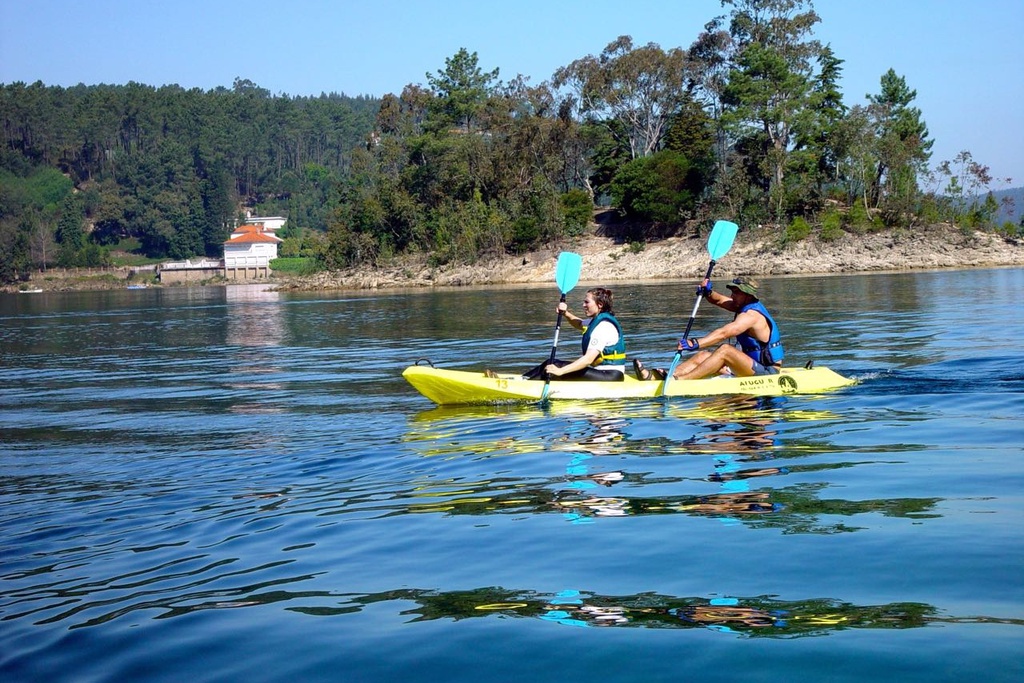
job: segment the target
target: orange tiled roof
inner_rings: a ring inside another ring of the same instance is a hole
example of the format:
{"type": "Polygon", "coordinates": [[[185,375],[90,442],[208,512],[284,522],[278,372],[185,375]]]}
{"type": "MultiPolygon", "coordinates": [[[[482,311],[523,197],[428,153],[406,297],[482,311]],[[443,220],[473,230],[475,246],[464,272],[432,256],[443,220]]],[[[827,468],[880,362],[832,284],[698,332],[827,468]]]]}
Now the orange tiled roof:
{"type": "Polygon", "coordinates": [[[252,224],[243,224],[233,231],[237,233],[240,232],[264,232],[264,227],[260,225],[252,224]]]}
{"type": "Polygon", "coordinates": [[[254,232],[247,232],[236,237],[227,240],[224,244],[266,243],[279,243],[284,241],[268,233],[254,232]]]}

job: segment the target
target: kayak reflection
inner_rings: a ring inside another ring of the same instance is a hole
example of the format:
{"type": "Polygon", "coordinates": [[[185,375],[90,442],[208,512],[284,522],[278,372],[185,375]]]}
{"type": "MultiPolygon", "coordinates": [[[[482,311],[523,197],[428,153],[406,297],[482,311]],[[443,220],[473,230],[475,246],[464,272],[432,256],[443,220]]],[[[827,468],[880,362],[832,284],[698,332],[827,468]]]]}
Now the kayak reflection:
{"type": "MultiPolygon", "coordinates": [[[[373,503],[395,508],[394,512],[458,514],[559,514],[571,524],[591,524],[603,519],[659,514],[677,514],[718,519],[722,524],[782,530],[788,533],[832,534],[859,530],[849,518],[869,514],[917,519],[936,517],[937,498],[894,497],[848,500],[825,497],[831,486],[826,472],[885,465],[875,460],[857,461],[835,455],[851,451],[821,440],[822,425],[843,420],[828,410],[815,409],[815,400],[800,399],[796,407],[785,397],[717,397],[683,404],[625,404],[620,402],[560,403],[541,408],[534,406],[440,407],[413,415],[404,440],[423,456],[435,460],[434,469],[389,501],[378,498],[373,503]],[[496,458],[503,459],[500,467],[486,464],[496,458]],[[814,429],[799,429],[800,422],[809,422],[814,429]]],[[[902,443],[898,448],[909,452],[921,447],[902,443]]]]}

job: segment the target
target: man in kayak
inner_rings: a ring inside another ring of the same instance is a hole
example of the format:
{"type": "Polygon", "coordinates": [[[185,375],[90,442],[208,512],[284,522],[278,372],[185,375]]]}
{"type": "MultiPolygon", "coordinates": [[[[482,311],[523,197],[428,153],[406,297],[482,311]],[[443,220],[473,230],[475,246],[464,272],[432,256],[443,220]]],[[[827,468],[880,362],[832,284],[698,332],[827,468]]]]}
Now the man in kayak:
{"type": "MultiPolygon", "coordinates": [[[[697,290],[706,300],[719,307],[735,313],[733,321],[701,337],[680,340],[677,350],[696,352],[692,357],[677,366],[673,376],[675,380],[700,379],[714,376],[726,370],[736,377],[777,374],[781,368],[784,352],[778,326],[757,296],[758,282],[746,277],[737,277],[726,287],[731,291],[729,296],[713,291],[711,282],[705,279],[697,290]],[[722,344],[712,352],[705,349],[734,337],[738,345],[722,344]]],[[[633,362],[638,379],[664,379],[664,371],[647,370],[638,359],[633,362]]]]}
{"type": "Polygon", "coordinates": [[[613,313],[613,293],[604,287],[587,290],[583,304],[584,319],[569,312],[566,303],[560,302],[557,309],[562,313],[571,326],[583,332],[582,355],[572,362],[557,359],[553,362],[546,361],[522,375],[526,379],[543,379],[546,372],[552,380],[567,381],[583,380],[596,381],[623,381],[626,355],[624,337],[619,323],[613,313]]]}

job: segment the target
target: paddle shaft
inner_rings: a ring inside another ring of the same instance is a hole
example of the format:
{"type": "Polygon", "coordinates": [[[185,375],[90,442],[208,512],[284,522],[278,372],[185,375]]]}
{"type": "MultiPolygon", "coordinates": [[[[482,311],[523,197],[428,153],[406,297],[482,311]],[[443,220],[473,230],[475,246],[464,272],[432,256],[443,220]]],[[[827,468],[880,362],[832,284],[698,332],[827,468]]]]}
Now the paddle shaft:
{"type": "MultiPolygon", "coordinates": [[[[687,324],[682,338],[684,339],[688,338],[690,332],[696,316],[702,297],[701,293],[698,292],[695,303],[693,307],[692,312],[687,324]]],[[[704,280],[710,280],[716,261],[711,259],[704,280]]]]}
{"type": "MultiPolygon", "coordinates": [[[[677,350],[673,358],[673,360],[668,370],[663,384],[661,389],[662,395],[672,378],[676,368],[681,360],[682,356],[682,350],[677,350]]],[[[682,339],[687,339],[695,319],[702,297],[701,293],[698,292],[692,312],[685,329],[682,339]]],[[[712,259],[710,262],[704,280],[710,280],[716,261],[712,259]]]]}
{"type": "MultiPolygon", "coordinates": [[[[560,305],[559,306],[556,321],[554,339],[549,359],[549,363],[554,361],[556,357],[558,343],[560,330],[560,325],[563,315],[560,305]]],[[[566,302],[566,294],[562,292],[560,299],[560,304],[566,302]]]]}

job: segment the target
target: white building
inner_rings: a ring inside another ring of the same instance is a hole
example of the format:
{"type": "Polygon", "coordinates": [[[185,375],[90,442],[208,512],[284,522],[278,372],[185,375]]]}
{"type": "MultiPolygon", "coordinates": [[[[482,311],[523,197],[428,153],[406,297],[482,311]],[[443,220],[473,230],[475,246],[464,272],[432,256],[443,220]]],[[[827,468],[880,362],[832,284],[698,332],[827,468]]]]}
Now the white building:
{"type": "Polygon", "coordinates": [[[274,234],[283,227],[287,219],[279,216],[264,217],[252,216],[247,213],[246,220],[246,225],[256,225],[262,227],[267,232],[274,234]]]}
{"type": "MultiPolygon", "coordinates": [[[[270,274],[270,261],[277,258],[278,245],[283,241],[272,233],[283,224],[284,219],[279,219],[282,223],[269,230],[262,224],[248,223],[239,227],[233,231],[231,237],[224,244],[224,275],[226,279],[245,280],[267,278],[270,274]]],[[[279,220],[275,218],[266,220],[279,220]]]]}

